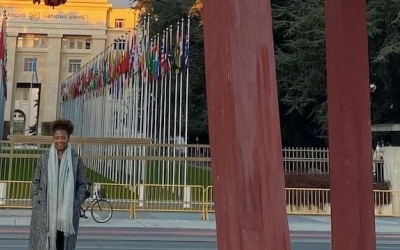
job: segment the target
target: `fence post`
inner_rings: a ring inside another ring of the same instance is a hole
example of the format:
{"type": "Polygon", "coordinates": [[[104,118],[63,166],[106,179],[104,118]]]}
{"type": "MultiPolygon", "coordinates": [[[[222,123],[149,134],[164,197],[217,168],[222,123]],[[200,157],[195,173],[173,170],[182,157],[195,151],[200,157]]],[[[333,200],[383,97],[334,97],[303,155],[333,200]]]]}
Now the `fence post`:
{"type": "Polygon", "coordinates": [[[8,169],[9,167],[8,176],[8,181],[12,181],[12,177],[13,163],[14,147],[14,143],[10,143],[10,147],[11,147],[10,151],[10,155],[9,157],[10,159],[8,169]]]}
{"type": "Polygon", "coordinates": [[[208,205],[208,187],[204,189],[204,186],[203,189],[203,215],[202,219],[204,220],[208,220],[208,213],[207,209],[208,205]]]}
{"type": "Polygon", "coordinates": [[[13,178],[12,177],[13,166],[14,154],[14,146],[15,146],[13,142],[11,142],[10,145],[11,146],[10,153],[9,169],[8,176],[8,183],[5,184],[5,188],[6,188],[7,195],[5,198],[4,204],[7,205],[10,201],[9,199],[11,190],[10,185],[11,187],[11,182],[13,178]]]}
{"type": "Polygon", "coordinates": [[[183,203],[184,201],[183,208],[190,208],[191,204],[191,186],[184,186],[184,193],[183,191],[184,196],[183,203]]]}
{"type": "MultiPolygon", "coordinates": [[[[400,190],[400,147],[385,147],[384,150],[383,158],[384,164],[384,180],[389,181],[391,186],[391,190],[396,191],[400,190]]],[[[396,216],[400,214],[400,197],[396,195],[393,195],[392,204],[393,208],[393,212],[396,216]]]]}
{"type": "Polygon", "coordinates": [[[7,200],[7,182],[4,182],[0,181],[0,207],[3,206],[8,205],[6,204],[7,200]]]}
{"type": "Polygon", "coordinates": [[[135,200],[136,194],[135,196],[136,192],[136,190],[137,184],[136,186],[132,186],[130,187],[131,191],[131,196],[130,203],[131,201],[130,208],[130,219],[135,219],[136,217],[136,213],[135,209],[136,199],[135,200]]]}
{"type": "Polygon", "coordinates": [[[147,145],[143,145],[145,146],[142,146],[142,155],[143,159],[141,163],[141,167],[142,171],[141,173],[141,177],[139,177],[139,183],[144,184],[146,184],[147,172],[147,152],[148,148],[147,145]],[[140,182],[140,178],[142,179],[140,182]]]}
{"type": "Polygon", "coordinates": [[[141,207],[145,206],[144,205],[144,196],[145,188],[144,184],[138,184],[137,187],[138,187],[137,191],[138,189],[139,198],[139,202],[138,206],[141,207]]]}

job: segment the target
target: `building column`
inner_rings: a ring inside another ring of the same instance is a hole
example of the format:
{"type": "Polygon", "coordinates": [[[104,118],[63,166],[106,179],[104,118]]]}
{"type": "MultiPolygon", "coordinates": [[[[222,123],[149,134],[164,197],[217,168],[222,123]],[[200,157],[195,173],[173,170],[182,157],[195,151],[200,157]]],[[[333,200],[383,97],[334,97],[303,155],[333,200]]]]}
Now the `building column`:
{"type": "Polygon", "coordinates": [[[400,147],[385,146],[383,149],[384,171],[384,180],[389,181],[391,186],[391,190],[395,191],[392,196],[392,201],[391,199],[393,210],[393,216],[400,216],[400,193],[398,192],[400,189],[400,147]]]}
{"type": "Polygon", "coordinates": [[[40,101],[40,105],[38,125],[38,135],[42,135],[42,122],[51,122],[56,119],[56,114],[54,106],[59,106],[59,102],[60,68],[60,63],[62,39],[63,35],[48,34],[48,47],[51,48],[51,53],[47,53],[47,66],[46,70],[47,72],[45,80],[41,86],[40,101]]]}
{"type": "Polygon", "coordinates": [[[9,121],[9,131],[6,131],[6,134],[13,134],[13,121],[15,102],[15,96],[17,85],[18,84],[14,82],[16,50],[18,33],[12,33],[8,32],[7,35],[7,98],[5,110],[5,121],[9,121]]]}
{"type": "Polygon", "coordinates": [[[92,36],[92,48],[91,46],[92,54],[94,55],[98,55],[104,51],[106,47],[106,42],[107,36],[103,35],[105,36],[92,36]]]}
{"type": "Polygon", "coordinates": [[[270,0],[204,0],[204,30],[207,88],[207,100],[209,121],[213,179],[214,183],[218,245],[218,250],[248,250],[269,249],[290,250],[290,242],[285,202],[283,165],[276,76],[270,0]]]}
{"type": "Polygon", "coordinates": [[[332,211],[331,215],[332,227],[332,250],[376,250],[372,162],[372,146],[370,102],[369,74],[366,0],[325,0],[326,49],[327,65],[329,142],[331,172],[330,176],[331,198],[332,211]]]}

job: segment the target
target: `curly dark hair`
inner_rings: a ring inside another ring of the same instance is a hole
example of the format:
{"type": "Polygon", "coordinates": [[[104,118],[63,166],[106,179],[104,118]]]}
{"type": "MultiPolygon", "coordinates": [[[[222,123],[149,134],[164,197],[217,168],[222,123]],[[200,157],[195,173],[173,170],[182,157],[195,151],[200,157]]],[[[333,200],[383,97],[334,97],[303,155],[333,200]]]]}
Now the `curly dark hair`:
{"type": "Polygon", "coordinates": [[[67,132],[67,133],[69,137],[72,133],[73,135],[74,127],[73,123],[69,120],[62,119],[58,119],[54,121],[53,121],[51,125],[51,131],[53,135],[54,135],[57,130],[63,130],[67,132]]]}

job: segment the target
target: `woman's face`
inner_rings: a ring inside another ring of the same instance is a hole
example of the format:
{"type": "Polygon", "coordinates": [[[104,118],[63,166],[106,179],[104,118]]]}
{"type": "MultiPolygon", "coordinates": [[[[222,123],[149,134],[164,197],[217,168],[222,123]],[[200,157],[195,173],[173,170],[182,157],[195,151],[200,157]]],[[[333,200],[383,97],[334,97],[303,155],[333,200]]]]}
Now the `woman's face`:
{"type": "Polygon", "coordinates": [[[57,129],[59,130],[56,130],[53,137],[54,141],[55,147],[57,150],[64,150],[67,148],[69,141],[69,137],[66,131],[62,129],[57,129]]]}

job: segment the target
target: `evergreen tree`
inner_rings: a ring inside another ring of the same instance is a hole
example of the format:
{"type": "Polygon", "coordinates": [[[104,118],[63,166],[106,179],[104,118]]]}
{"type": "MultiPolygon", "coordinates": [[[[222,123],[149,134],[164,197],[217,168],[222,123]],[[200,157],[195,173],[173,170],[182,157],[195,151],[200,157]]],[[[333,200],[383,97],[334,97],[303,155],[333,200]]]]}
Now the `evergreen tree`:
{"type": "MultiPolygon", "coordinates": [[[[282,137],[284,146],[326,146],[327,138],[327,100],[324,7],[324,0],[272,0],[274,33],[278,85],[279,89],[282,137]]],[[[370,71],[370,82],[365,84],[377,86],[375,91],[371,95],[372,123],[400,123],[400,56],[400,15],[400,2],[393,0],[367,0],[370,71]]],[[[203,138],[208,138],[208,133],[205,82],[203,33],[202,26],[202,0],[137,0],[144,12],[152,15],[152,32],[158,33],[171,24],[175,24],[189,13],[193,16],[191,44],[191,71],[189,131],[191,131],[190,140],[199,135],[203,138]]]]}

